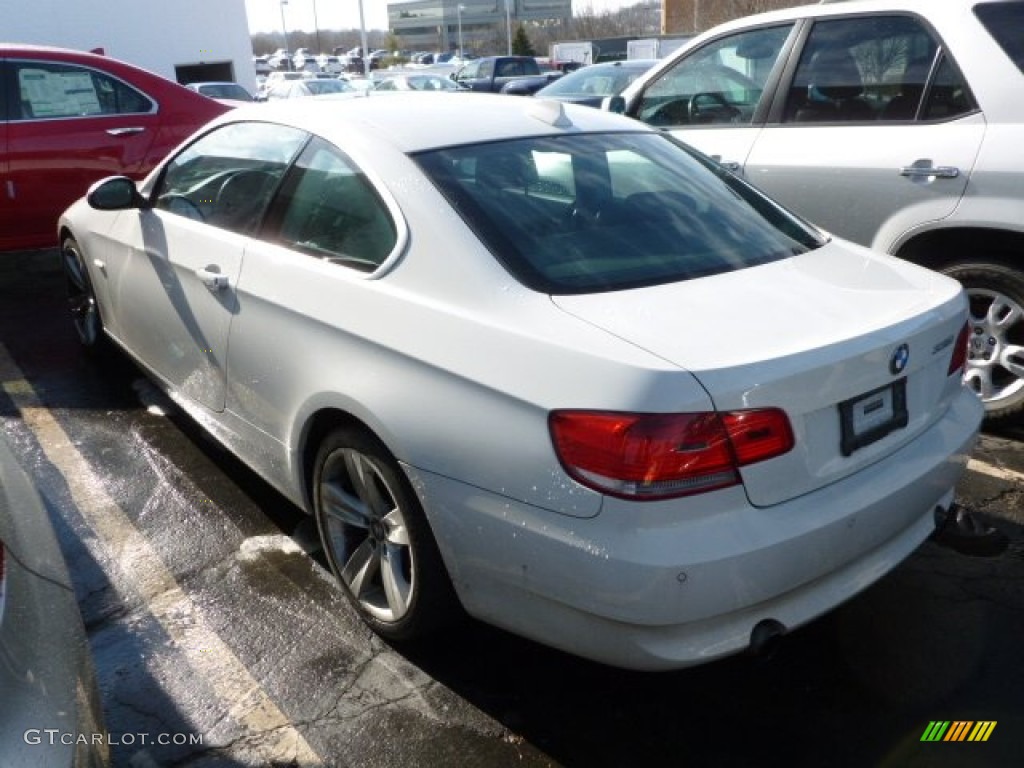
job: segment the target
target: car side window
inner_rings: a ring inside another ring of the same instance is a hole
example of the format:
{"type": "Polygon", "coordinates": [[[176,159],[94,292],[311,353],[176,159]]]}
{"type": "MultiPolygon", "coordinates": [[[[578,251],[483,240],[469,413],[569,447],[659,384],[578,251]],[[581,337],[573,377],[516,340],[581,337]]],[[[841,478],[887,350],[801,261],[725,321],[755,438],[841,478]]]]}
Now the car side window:
{"type": "Polygon", "coordinates": [[[459,72],[457,76],[457,80],[466,80],[478,78],[481,66],[480,62],[471,62],[464,66],[459,72]]]}
{"type": "Polygon", "coordinates": [[[1020,70],[1024,74],[1024,7],[1019,3],[982,3],[974,6],[974,12],[989,33],[1020,70]]]}
{"type": "Polygon", "coordinates": [[[750,124],[770,74],[792,29],[792,23],[747,31],[716,40],[685,57],[646,87],[638,106],[636,117],[654,126],[694,126],[720,124],[750,124]]]}
{"type": "Polygon", "coordinates": [[[500,63],[495,76],[502,77],[508,77],[524,75],[524,67],[521,61],[517,60],[509,60],[500,63]]]}
{"type": "Polygon", "coordinates": [[[243,234],[249,234],[255,231],[288,166],[308,138],[308,134],[295,128],[265,123],[230,123],[209,132],[182,151],[167,164],[155,191],[155,208],[243,234]]]}
{"type": "Polygon", "coordinates": [[[19,99],[12,111],[14,120],[28,120],[85,117],[103,115],[149,113],[155,110],[155,104],[150,98],[120,80],[93,69],[71,65],[37,61],[14,63],[19,99]]]}
{"type": "Polygon", "coordinates": [[[797,123],[896,122],[924,119],[944,119],[973,109],[973,101],[964,83],[927,28],[917,19],[907,16],[872,16],[817,21],[811,31],[796,70],[784,110],[784,121],[797,123]]]}
{"type": "Polygon", "coordinates": [[[385,204],[365,175],[338,149],[322,139],[314,138],[296,162],[282,189],[280,197],[280,222],[273,237],[277,242],[300,252],[370,273],[385,261],[397,245],[397,229],[385,204]]]}

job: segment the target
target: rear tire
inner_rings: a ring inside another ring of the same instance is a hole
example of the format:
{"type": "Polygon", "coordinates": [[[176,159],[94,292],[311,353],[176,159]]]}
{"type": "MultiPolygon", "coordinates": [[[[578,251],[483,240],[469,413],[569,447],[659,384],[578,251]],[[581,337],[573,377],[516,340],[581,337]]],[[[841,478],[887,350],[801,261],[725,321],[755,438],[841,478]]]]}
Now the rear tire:
{"type": "Polygon", "coordinates": [[[1016,270],[993,262],[952,265],[943,269],[944,273],[959,280],[967,292],[970,306],[968,359],[965,374],[965,382],[984,402],[988,423],[1002,422],[1024,412],[1024,277],[1016,270]]]}
{"type": "Polygon", "coordinates": [[[363,619],[376,633],[390,641],[415,640],[450,624],[457,613],[457,601],[435,541],[415,492],[395,459],[377,439],[360,429],[338,428],[322,441],[315,461],[312,486],[314,512],[327,560],[347,597],[363,619]]]}

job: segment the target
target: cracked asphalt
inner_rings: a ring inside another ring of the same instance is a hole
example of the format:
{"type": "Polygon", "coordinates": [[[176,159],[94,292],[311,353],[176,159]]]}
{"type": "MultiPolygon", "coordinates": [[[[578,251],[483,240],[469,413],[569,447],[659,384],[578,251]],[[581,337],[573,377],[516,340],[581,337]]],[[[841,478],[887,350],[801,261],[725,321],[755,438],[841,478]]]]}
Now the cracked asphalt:
{"type": "Polygon", "coordinates": [[[1024,752],[1024,424],[982,435],[958,499],[1010,538],[1010,549],[996,557],[967,557],[930,541],[872,588],[827,616],[789,635],[772,659],[737,657],[669,675],[625,672],[582,661],[473,622],[420,648],[393,648],[372,635],[356,620],[326,571],[308,519],[206,437],[122,359],[99,365],[81,355],[66,314],[55,252],[0,258],[0,429],[41,491],[68,560],[99,676],[114,767],[305,766],[747,766],[756,763],[821,766],[1019,766],[1024,752]],[[920,738],[931,721],[996,721],[985,743],[923,743],[920,738]]]}

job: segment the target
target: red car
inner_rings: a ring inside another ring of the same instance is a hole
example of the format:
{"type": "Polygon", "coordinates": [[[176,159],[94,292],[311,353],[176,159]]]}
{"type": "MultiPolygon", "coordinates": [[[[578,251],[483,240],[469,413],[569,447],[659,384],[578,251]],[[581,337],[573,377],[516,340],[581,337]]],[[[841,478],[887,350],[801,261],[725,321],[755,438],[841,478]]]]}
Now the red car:
{"type": "Polygon", "coordinates": [[[101,55],[56,48],[0,44],[0,251],[56,246],[56,222],[61,212],[99,178],[118,173],[140,179],[184,138],[228,107],[153,73],[101,55]]]}

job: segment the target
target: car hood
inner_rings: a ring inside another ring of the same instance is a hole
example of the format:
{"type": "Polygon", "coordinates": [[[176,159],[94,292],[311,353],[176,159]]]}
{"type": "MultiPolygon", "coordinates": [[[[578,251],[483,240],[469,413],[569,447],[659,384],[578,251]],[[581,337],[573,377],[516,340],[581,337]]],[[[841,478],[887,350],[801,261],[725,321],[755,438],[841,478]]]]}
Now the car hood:
{"type": "Polygon", "coordinates": [[[771,505],[842,478],[906,443],[942,415],[961,386],[959,377],[947,375],[954,340],[964,323],[966,303],[959,284],[937,273],[840,241],[833,241],[818,250],[769,264],[684,282],[620,292],[552,297],[559,308],[694,374],[720,411],[769,407],[785,409],[799,441],[794,454],[764,463],[786,465],[786,473],[755,482],[761,466],[744,471],[744,481],[753,504],[771,505]],[[910,423],[882,440],[842,456],[839,404],[890,384],[899,377],[906,378],[911,408],[910,423]],[[904,343],[910,350],[909,364],[897,377],[891,372],[890,359],[904,343]]]}

